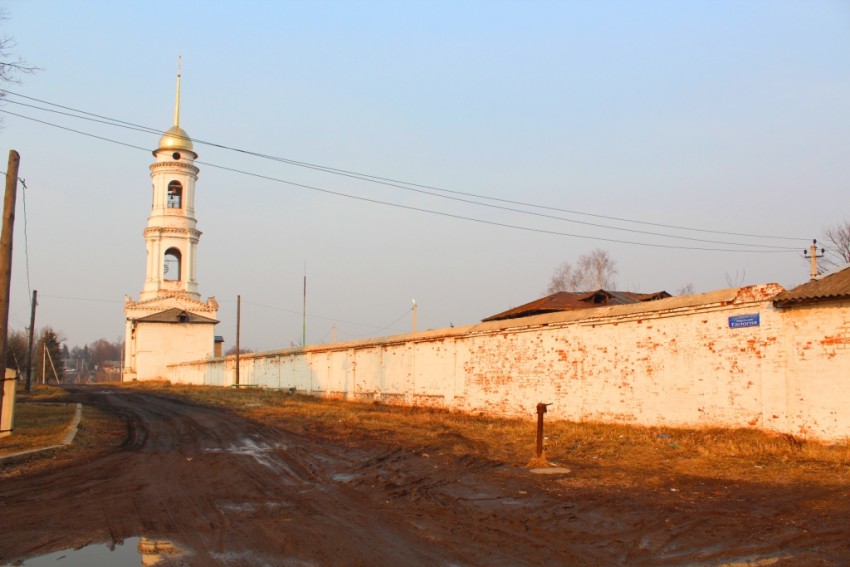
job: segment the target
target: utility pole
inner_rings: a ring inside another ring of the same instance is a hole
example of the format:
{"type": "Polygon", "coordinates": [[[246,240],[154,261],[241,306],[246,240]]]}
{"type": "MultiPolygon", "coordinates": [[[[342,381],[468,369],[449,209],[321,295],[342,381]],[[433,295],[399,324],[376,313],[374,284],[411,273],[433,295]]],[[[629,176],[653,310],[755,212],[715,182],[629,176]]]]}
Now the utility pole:
{"type": "MultiPolygon", "coordinates": [[[[52,370],[54,374],[54,377],[57,383],[57,385],[61,383],[54,362],[50,353],[45,346],[45,351],[47,355],[48,360],[50,361],[52,370]]],[[[46,382],[46,377],[45,379],[45,384],[46,382]]]]}
{"type": "Polygon", "coordinates": [[[305,268],[303,283],[303,298],[302,321],[302,348],[306,347],[306,312],[307,290],[307,286],[306,263],[305,268]]]}
{"type": "Polygon", "coordinates": [[[414,298],[412,301],[413,305],[412,309],[413,313],[412,318],[412,332],[416,332],[417,328],[417,317],[418,307],[416,302],[414,298]]]}
{"type": "MultiPolygon", "coordinates": [[[[2,423],[3,404],[6,384],[5,372],[6,368],[6,353],[8,330],[9,305],[13,247],[12,245],[18,175],[20,156],[15,150],[10,150],[6,174],[6,182],[2,223],[2,230],[0,234],[0,386],[0,423],[2,423]]],[[[14,397],[14,388],[10,394],[14,397]]]]}
{"type": "Polygon", "coordinates": [[[822,258],[825,252],[824,248],[820,248],[820,254],[818,254],[817,243],[816,239],[813,239],[812,244],[808,251],[804,250],[804,257],[810,259],[810,280],[814,280],[818,277],[817,259],[822,258]]]}
{"type": "Polygon", "coordinates": [[[240,342],[241,320],[241,295],[237,295],[237,316],[236,339],[235,372],[235,383],[238,387],[240,383],[240,342]]]}
{"type": "Polygon", "coordinates": [[[30,392],[32,385],[32,363],[33,345],[34,327],[37,303],[37,290],[33,290],[31,308],[31,315],[28,339],[28,348],[26,372],[27,372],[26,382],[26,386],[25,388],[26,392],[30,392]]]}

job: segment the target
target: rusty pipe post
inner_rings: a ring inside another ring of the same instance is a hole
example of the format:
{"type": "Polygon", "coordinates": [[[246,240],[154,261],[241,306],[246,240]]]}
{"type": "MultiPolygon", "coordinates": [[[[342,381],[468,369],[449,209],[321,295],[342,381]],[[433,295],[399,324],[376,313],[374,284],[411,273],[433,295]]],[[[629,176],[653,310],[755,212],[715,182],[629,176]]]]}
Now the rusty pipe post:
{"type": "Polygon", "coordinates": [[[553,404],[538,403],[536,407],[537,407],[538,420],[537,425],[537,448],[536,453],[537,457],[541,457],[543,453],[543,429],[544,415],[547,411],[547,406],[553,404]]]}

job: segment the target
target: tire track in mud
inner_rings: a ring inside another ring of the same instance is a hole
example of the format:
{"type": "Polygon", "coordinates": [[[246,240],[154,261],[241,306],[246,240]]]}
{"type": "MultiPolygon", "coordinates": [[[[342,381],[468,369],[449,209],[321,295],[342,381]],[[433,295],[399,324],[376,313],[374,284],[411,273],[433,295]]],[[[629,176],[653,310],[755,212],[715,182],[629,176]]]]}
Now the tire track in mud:
{"type": "Polygon", "coordinates": [[[294,560],[333,564],[344,558],[352,564],[475,564],[475,555],[450,551],[435,544],[396,510],[375,504],[360,492],[334,480],[334,476],[353,467],[358,459],[369,459],[367,454],[350,455],[347,450],[253,423],[224,412],[150,394],[89,391],[87,397],[101,396],[98,404],[128,419],[128,437],[121,449],[89,463],[78,464],[31,479],[15,479],[16,491],[7,486],[0,490],[5,516],[18,518],[15,528],[0,520],[3,560],[59,547],[72,547],[105,540],[119,541],[138,535],[171,539],[193,551],[196,564],[277,564],[294,560]],[[51,525],[52,537],[47,537],[43,525],[51,525]]]}
{"type": "Polygon", "coordinates": [[[129,431],[124,444],[93,459],[32,476],[7,479],[0,483],[0,562],[60,549],[139,536],[170,540],[189,552],[179,560],[182,565],[657,565],[834,564],[849,556],[846,526],[850,516],[847,505],[837,509],[832,503],[847,501],[848,489],[804,494],[783,494],[774,487],[737,485],[729,487],[696,480],[676,494],[647,490],[620,489],[542,478],[472,455],[454,457],[451,451],[469,441],[448,435],[445,450],[412,451],[356,440],[339,443],[297,434],[270,425],[249,421],[224,410],[203,407],[162,395],[87,387],[74,390],[80,400],[124,417],[129,431]]]}

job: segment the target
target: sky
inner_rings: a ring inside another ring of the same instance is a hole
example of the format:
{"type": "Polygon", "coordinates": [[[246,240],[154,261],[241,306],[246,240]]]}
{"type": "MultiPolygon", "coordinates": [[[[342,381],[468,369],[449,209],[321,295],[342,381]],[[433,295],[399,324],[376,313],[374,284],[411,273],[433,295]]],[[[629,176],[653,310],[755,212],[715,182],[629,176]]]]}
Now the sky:
{"type": "Polygon", "coordinates": [[[217,330],[229,348],[236,342],[236,296],[241,296],[241,345],[259,351],[301,344],[305,278],[308,345],[410,332],[415,299],[418,330],[467,325],[542,296],[557,265],[600,247],[616,261],[615,286],[622,291],[674,292],[690,283],[697,292],[772,281],[789,288],[809,279],[802,251],[829,226],[850,219],[850,4],[841,1],[543,2],[455,1],[151,2],[5,0],[0,35],[15,39],[11,52],[41,70],[2,87],[0,149],[21,154],[15,227],[10,329],[23,330],[29,323],[31,290],[38,290],[37,328],[50,324],[72,346],[124,338],[124,296],[137,299],[145,278],[144,230],[151,204],[149,168],[161,132],[172,126],[178,56],[182,56],[181,126],[192,136],[197,154],[198,282],[203,299],[213,295],[221,305],[217,330]]]}

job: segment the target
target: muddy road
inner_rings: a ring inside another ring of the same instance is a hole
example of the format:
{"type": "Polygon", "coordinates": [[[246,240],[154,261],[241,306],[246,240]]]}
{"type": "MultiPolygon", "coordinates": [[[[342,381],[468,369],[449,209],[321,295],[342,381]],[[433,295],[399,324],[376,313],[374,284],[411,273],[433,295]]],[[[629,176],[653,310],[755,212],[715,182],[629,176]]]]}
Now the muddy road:
{"type": "Polygon", "coordinates": [[[846,487],[789,490],[777,487],[681,478],[674,491],[596,485],[585,471],[565,476],[542,476],[472,456],[463,458],[403,450],[352,439],[340,444],[252,422],[228,412],[200,406],[156,394],[89,387],[72,391],[74,398],[122,416],[128,423],[126,442],[95,458],[71,463],[32,475],[3,478],[0,484],[0,565],[62,549],[142,537],[168,541],[184,552],[159,565],[369,565],[850,565],[850,495],[846,487]]]}

